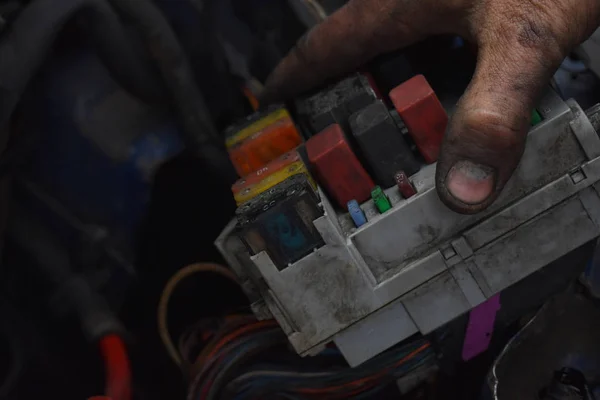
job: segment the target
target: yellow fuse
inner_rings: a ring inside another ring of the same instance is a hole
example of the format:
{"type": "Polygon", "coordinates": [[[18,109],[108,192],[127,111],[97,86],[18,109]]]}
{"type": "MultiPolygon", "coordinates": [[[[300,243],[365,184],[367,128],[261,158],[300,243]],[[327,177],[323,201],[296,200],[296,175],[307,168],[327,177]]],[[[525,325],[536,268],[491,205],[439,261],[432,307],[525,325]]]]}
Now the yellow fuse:
{"type": "Polygon", "coordinates": [[[246,127],[240,130],[236,133],[226,139],[226,147],[230,148],[241,142],[256,133],[279,121],[287,118],[291,118],[289,112],[284,108],[280,108],[246,127]]]}
{"type": "Polygon", "coordinates": [[[316,185],[305,165],[302,161],[297,161],[282,169],[268,176],[263,180],[256,184],[246,188],[238,193],[233,194],[238,206],[252,199],[292,176],[299,174],[306,174],[311,185],[316,190],[316,185]]]}

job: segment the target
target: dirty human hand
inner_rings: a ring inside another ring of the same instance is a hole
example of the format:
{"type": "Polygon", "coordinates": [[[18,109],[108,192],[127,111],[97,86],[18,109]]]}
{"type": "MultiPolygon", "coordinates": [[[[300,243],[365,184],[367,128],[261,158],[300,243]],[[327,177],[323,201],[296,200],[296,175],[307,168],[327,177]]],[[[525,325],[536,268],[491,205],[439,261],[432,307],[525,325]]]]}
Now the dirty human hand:
{"type": "Polygon", "coordinates": [[[497,197],[518,164],[523,151],[531,114],[543,89],[565,56],[577,45],[586,39],[600,25],[600,0],[353,0],[308,33],[280,64],[268,79],[263,98],[268,101],[286,100],[319,84],[325,80],[353,70],[378,54],[402,48],[432,35],[450,33],[459,35],[478,46],[478,59],[476,71],[448,126],[437,167],[436,186],[442,201],[452,209],[462,213],[475,213],[489,206],[497,197]]]}

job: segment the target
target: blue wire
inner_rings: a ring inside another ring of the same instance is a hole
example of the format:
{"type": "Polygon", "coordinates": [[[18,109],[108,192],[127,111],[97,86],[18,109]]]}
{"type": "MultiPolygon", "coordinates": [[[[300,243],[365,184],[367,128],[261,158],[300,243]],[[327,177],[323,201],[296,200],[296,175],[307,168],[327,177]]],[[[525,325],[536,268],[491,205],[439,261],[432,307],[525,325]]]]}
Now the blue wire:
{"type": "MultiPolygon", "coordinates": [[[[248,381],[243,383],[238,389],[238,393],[234,397],[235,400],[243,400],[250,397],[255,391],[271,385],[276,381],[288,381],[292,382],[297,380],[308,379],[304,376],[288,376],[267,375],[248,379],[248,381]]],[[[434,356],[434,353],[430,348],[417,355],[412,359],[390,371],[389,375],[399,377],[405,375],[415,368],[423,364],[434,356]]],[[[352,398],[358,400],[369,398],[373,396],[385,388],[388,384],[383,384],[357,395],[352,398]]],[[[226,356],[225,363],[231,361],[236,355],[244,351],[249,347],[253,347],[252,342],[241,345],[226,356]]],[[[404,357],[410,352],[406,351],[395,354],[393,358],[387,362],[383,362],[382,365],[392,365],[404,357]]],[[[290,399],[295,399],[295,397],[288,393],[278,393],[290,399]]],[[[332,350],[339,354],[335,349],[325,349],[332,350]]],[[[262,370],[257,367],[256,371],[262,370]]]]}

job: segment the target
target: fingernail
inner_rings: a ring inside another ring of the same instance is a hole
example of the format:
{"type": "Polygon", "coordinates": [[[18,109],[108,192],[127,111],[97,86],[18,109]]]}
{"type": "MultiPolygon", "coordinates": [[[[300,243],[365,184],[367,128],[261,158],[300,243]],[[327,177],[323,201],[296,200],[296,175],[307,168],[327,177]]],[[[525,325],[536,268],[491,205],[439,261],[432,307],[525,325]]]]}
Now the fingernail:
{"type": "Polygon", "coordinates": [[[494,184],[495,178],[494,169],[486,166],[468,161],[459,161],[452,167],[447,176],[446,181],[446,186],[449,192],[457,199],[467,204],[478,204],[484,201],[491,195],[494,188],[494,184]]]}

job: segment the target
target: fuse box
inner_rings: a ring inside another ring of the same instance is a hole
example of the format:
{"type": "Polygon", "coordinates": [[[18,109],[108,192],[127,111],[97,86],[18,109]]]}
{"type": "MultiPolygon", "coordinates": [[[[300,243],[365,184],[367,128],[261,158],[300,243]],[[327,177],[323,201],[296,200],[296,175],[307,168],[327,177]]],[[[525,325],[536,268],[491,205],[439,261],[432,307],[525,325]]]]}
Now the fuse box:
{"type": "Polygon", "coordinates": [[[316,194],[305,185],[300,197],[272,188],[243,205],[242,218],[229,224],[216,241],[216,245],[240,279],[253,302],[253,309],[259,318],[275,318],[298,353],[304,355],[316,353],[333,341],[351,365],[358,365],[416,333],[430,333],[574,249],[600,236],[600,139],[589,118],[576,102],[563,100],[549,88],[536,108],[541,119],[529,132],[522,161],[497,201],[489,208],[477,215],[461,215],[450,210],[441,202],[434,187],[435,165],[447,119],[445,112],[422,77],[413,81],[403,84],[402,93],[395,89],[390,96],[416,147],[409,151],[427,161],[414,171],[400,164],[391,181],[374,182],[367,171],[367,159],[356,156],[361,146],[348,140],[353,133],[350,116],[377,102],[374,98],[368,104],[316,132],[305,145],[319,189],[316,194]],[[297,249],[285,243],[297,231],[308,239],[297,249]]]}

